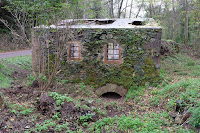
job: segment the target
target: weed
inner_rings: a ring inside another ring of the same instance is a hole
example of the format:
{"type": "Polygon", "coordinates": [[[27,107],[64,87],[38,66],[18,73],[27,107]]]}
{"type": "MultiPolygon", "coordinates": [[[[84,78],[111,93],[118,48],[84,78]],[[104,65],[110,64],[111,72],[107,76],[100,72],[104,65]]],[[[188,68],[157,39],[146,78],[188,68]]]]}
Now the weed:
{"type": "Polygon", "coordinates": [[[17,115],[21,114],[26,116],[31,114],[33,112],[34,108],[33,106],[29,107],[26,105],[22,106],[24,105],[16,104],[11,104],[7,106],[11,109],[11,112],[17,115]]]}
{"type": "Polygon", "coordinates": [[[130,116],[128,117],[124,115],[122,115],[121,118],[118,118],[117,127],[118,125],[120,129],[124,131],[125,131],[129,129],[134,129],[135,131],[139,131],[141,127],[142,128],[144,125],[144,123],[138,118],[133,118],[130,116]]]}
{"type": "Polygon", "coordinates": [[[150,103],[150,105],[154,106],[158,106],[160,102],[160,98],[157,96],[152,97],[149,101],[150,103]]]}
{"type": "Polygon", "coordinates": [[[34,75],[33,77],[33,74],[30,74],[27,78],[27,82],[28,80],[27,85],[29,88],[32,84],[34,80],[35,81],[37,79],[34,75]]]}
{"type": "Polygon", "coordinates": [[[56,100],[56,104],[57,106],[62,105],[63,105],[65,101],[70,102],[74,100],[72,98],[67,96],[67,94],[64,94],[62,95],[55,92],[49,92],[49,96],[53,97],[54,100],[56,100]]]}
{"type": "MultiPolygon", "coordinates": [[[[144,92],[145,88],[143,87],[131,86],[131,87],[128,91],[126,95],[126,100],[137,98],[138,96],[142,96],[144,92]]],[[[136,101],[139,101],[139,99],[136,99],[136,101]]]]}
{"type": "Polygon", "coordinates": [[[7,58],[3,59],[3,61],[9,64],[14,65],[22,69],[31,70],[32,68],[32,56],[30,55],[26,55],[28,56],[16,56],[18,57],[7,58]]]}
{"type": "Polygon", "coordinates": [[[80,91],[86,90],[87,87],[86,86],[84,82],[83,82],[81,83],[80,84],[80,91]]]}
{"type": "Polygon", "coordinates": [[[36,128],[34,129],[37,131],[41,131],[39,132],[44,131],[45,131],[50,127],[55,127],[56,125],[56,124],[51,118],[50,120],[46,120],[42,123],[44,124],[39,125],[41,124],[36,124],[36,128]]]}
{"type": "Polygon", "coordinates": [[[61,125],[59,124],[56,125],[55,130],[59,132],[63,130],[61,129],[68,129],[68,127],[69,123],[67,122],[61,125]]]}
{"type": "Polygon", "coordinates": [[[86,128],[89,128],[89,124],[87,122],[83,122],[85,123],[82,123],[82,126],[86,128]]]}
{"type": "Polygon", "coordinates": [[[56,112],[52,117],[53,120],[60,120],[60,118],[61,114],[58,112],[56,112]]]}
{"type": "Polygon", "coordinates": [[[97,104],[98,103],[102,101],[101,99],[96,99],[97,104]]]}
{"type": "Polygon", "coordinates": [[[194,127],[199,128],[200,128],[200,107],[195,108],[197,109],[193,109],[192,114],[192,119],[191,117],[190,122],[194,127]]]}
{"type": "Polygon", "coordinates": [[[84,110],[89,110],[91,108],[86,105],[82,105],[81,109],[82,108],[84,110]]]}
{"type": "Polygon", "coordinates": [[[90,114],[88,114],[80,116],[79,120],[81,123],[85,122],[89,122],[87,121],[92,120],[92,116],[96,115],[93,113],[90,114]]]}

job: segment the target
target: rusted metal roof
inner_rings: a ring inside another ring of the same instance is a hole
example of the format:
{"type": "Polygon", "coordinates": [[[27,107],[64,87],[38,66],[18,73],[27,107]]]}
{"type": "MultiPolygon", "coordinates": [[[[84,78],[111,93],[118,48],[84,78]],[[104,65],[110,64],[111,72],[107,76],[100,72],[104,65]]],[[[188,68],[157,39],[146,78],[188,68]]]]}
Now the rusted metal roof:
{"type": "Polygon", "coordinates": [[[150,19],[141,18],[139,19],[71,19],[63,20],[59,22],[55,25],[46,26],[42,25],[42,26],[35,27],[36,29],[39,28],[57,28],[59,29],[66,28],[66,26],[73,29],[141,29],[161,29],[162,27],[157,24],[154,20],[150,18],[150,19]]]}

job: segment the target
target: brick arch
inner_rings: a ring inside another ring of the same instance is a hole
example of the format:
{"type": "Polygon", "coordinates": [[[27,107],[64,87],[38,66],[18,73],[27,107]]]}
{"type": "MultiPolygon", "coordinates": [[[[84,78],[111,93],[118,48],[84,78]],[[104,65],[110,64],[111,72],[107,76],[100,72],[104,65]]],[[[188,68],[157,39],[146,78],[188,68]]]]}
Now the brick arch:
{"type": "Polygon", "coordinates": [[[126,89],[122,86],[118,86],[115,84],[105,84],[107,85],[100,88],[99,88],[94,92],[99,96],[100,96],[104,94],[105,93],[110,92],[114,92],[120,95],[121,96],[122,96],[126,95],[127,91],[127,89],[126,89]]]}

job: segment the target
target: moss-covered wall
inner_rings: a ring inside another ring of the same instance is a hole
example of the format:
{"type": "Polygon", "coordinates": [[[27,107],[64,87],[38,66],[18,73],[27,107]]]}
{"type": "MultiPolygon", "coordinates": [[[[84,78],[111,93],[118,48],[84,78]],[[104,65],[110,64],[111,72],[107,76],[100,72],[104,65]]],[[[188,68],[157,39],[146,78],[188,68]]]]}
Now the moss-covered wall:
{"type": "Polygon", "coordinates": [[[161,35],[161,29],[86,29],[74,30],[73,35],[75,39],[81,42],[81,52],[82,60],[78,61],[68,60],[67,55],[67,49],[62,62],[62,69],[64,73],[66,78],[75,81],[83,81],[87,84],[91,84],[95,87],[100,87],[105,85],[108,83],[112,83],[123,86],[128,89],[130,86],[137,85],[143,85],[146,83],[150,83],[157,82],[159,78],[159,55],[161,35]],[[119,43],[122,50],[121,57],[122,55],[122,63],[104,63],[104,48],[108,43],[113,41],[119,43]]]}

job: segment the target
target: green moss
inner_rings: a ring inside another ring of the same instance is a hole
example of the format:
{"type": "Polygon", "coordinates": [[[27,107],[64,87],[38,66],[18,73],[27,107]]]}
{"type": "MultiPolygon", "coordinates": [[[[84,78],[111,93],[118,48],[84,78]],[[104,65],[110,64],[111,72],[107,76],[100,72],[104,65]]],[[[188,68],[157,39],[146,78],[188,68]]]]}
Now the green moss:
{"type": "Polygon", "coordinates": [[[148,82],[152,83],[158,81],[159,77],[159,73],[157,69],[156,69],[154,64],[152,60],[148,57],[145,59],[145,65],[143,66],[144,74],[144,79],[142,83],[142,84],[146,84],[144,83],[148,82]]]}
{"type": "Polygon", "coordinates": [[[151,83],[156,82],[159,78],[159,73],[155,67],[154,63],[151,59],[149,54],[145,51],[144,45],[152,39],[156,35],[153,30],[128,30],[122,29],[116,30],[110,29],[104,30],[106,29],[99,29],[97,30],[91,30],[83,31],[85,36],[80,39],[83,45],[84,49],[81,53],[83,57],[83,61],[75,62],[67,61],[62,63],[62,67],[65,72],[66,70],[66,77],[79,74],[79,76],[82,69],[86,72],[85,77],[79,78],[87,84],[93,85],[95,87],[100,87],[105,85],[108,83],[112,83],[123,86],[128,89],[132,86],[139,85],[143,85],[147,82],[151,83]],[[114,40],[119,43],[123,50],[122,52],[123,62],[122,64],[107,64],[103,62],[104,51],[104,47],[108,42],[114,40]]]}

